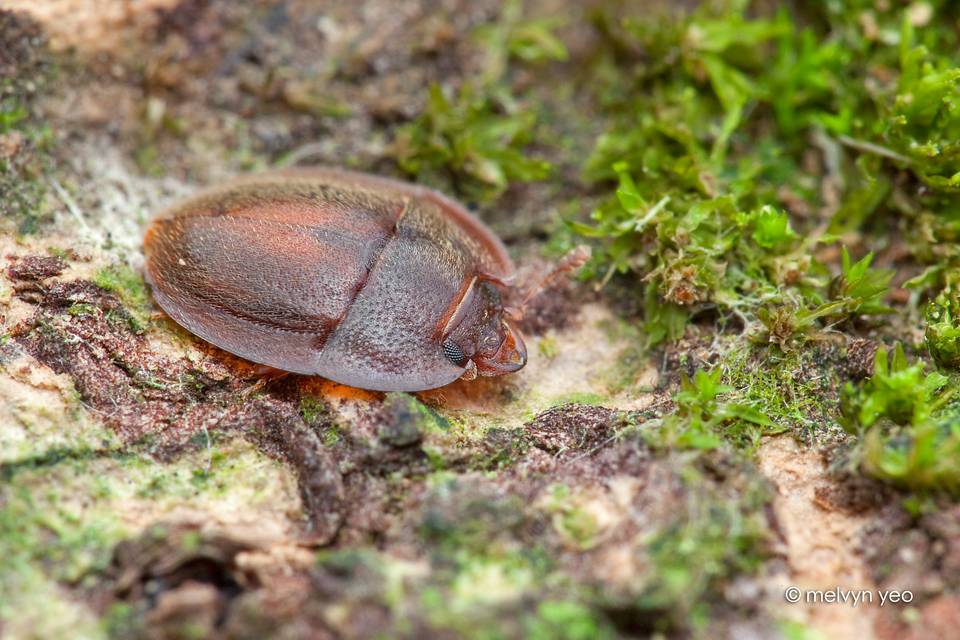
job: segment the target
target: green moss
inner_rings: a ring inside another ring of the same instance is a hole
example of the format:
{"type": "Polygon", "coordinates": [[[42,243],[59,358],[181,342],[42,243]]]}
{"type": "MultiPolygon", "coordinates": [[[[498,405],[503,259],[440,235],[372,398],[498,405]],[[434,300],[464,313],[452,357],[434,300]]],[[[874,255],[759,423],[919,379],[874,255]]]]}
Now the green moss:
{"type": "Polygon", "coordinates": [[[155,144],[151,143],[143,143],[134,150],[133,157],[138,167],[143,174],[155,177],[161,176],[165,173],[159,161],[159,152],[155,144]]]}
{"type": "Polygon", "coordinates": [[[117,294],[132,314],[131,320],[132,324],[131,329],[137,333],[142,333],[150,315],[150,294],[144,279],[125,264],[113,264],[99,269],[92,280],[97,286],[117,294]]]}
{"type": "Polygon", "coordinates": [[[931,357],[938,368],[944,371],[955,372],[960,371],[960,325],[957,320],[960,316],[960,302],[955,294],[944,292],[928,304],[926,315],[926,321],[925,340],[931,357]]]}
{"type": "Polygon", "coordinates": [[[117,513],[90,502],[90,496],[102,493],[102,488],[93,487],[95,478],[88,473],[92,465],[83,462],[61,463],[53,467],[34,470],[21,469],[15,475],[15,479],[0,486],[0,616],[14,626],[42,616],[41,611],[62,607],[62,595],[57,592],[56,583],[77,584],[93,573],[105,568],[110,559],[113,545],[122,538],[124,532],[117,513]],[[47,592],[43,601],[37,601],[34,588],[44,588],[47,592]]]}
{"type": "Polygon", "coordinates": [[[53,219],[50,209],[44,202],[47,187],[42,177],[47,171],[50,146],[53,140],[51,130],[36,113],[38,100],[47,86],[53,71],[42,30],[23,13],[0,11],[0,47],[5,52],[0,66],[0,156],[0,227],[21,234],[34,234],[53,219]]]}
{"type": "Polygon", "coordinates": [[[484,48],[486,56],[484,72],[482,76],[486,83],[490,83],[502,80],[509,70],[509,63],[539,63],[555,60],[567,60],[568,54],[565,44],[552,33],[566,22],[564,16],[558,15],[547,18],[528,20],[523,19],[523,3],[518,0],[507,0],[502,7],[499,21],[478,26],[474,31],[474,37],[484,48]]]}
{"type": "Polygon", "coordinates": [[[784,353],[790,353],[809,340],[827,337],[822,329],[842,323],[849,324],[855,316],[891,314],[896,311],[879,303],[880,298],[888,293],[888,284],[896,272],[892,270],[869,270],[873,256],[872,252],[855,264],[851,264],[849,253],[844,245],[842,249],[841,274],[834,278],[824,292],[811,290],[808,302],[794,299],[780,306],[756,309],[755,314],[763,328],[753,336],[758,342],[767,343],[784,353]]]}
{"type": "Polygon", "coordinates": [[[569,404],[602,405],[608,401],[608,398],[591,392],[574,392],[551,401],[551,406],[560,406],[565,404],[569,404]]]}
{"type": "Polygon", "coordinates": [[[817,631],[815,631],[801,623],[790,620],[780,620],[777,628],[786,640],[821,640],[824,636],[817,631]]]}
{"type": "Polygon", "coordinates": [[[842,273],[831,282],[829,289],[829,299],[845,303],[842,312],[845,316],[890,314],[896,311],[879,303],[880,298],[888,292],[888,284],[895,274],[894,270],[869,270],[873,256],[872,252],[855,264],[851,264],[848,249],[844,246],[842,250],[842,273]]]}
{"type": "Polygon", "coordinates": [[[545,601],[538,605],[535,615],[525,621],[525,637],[529,640],[598,640],[617,637],[608,621],[589,608],[576,601],[545,601]]]}
{"type": "Polygon", "coordinates": [[[128,500],[149,499],[151,507],[159,512],[183,505],[201,505],[215,499],[220,508],[230,509],[232,504],[244,508],[277,501],[276,465],[247,446],[233,441],[230,456],[202,449],[171,464],[158,463],[149,458],[109,451],[52,449],[43,457],[4,463],[0,471],[0,616],[16,627],[40,616],[45,607],[65,607],[57,590],[95,580],[109,563],[115,545],[127,536],[118,504],[128,500]],[[35,589],[43,589],[53,600],[36,599],[35,589]]]}
{"type": "Polygon", "coordinates": [[[523,3],[511,0],[504,3],[499,21],[475,29],[475,38],[485,51],[484,69],[475,77],[468,78],[456,92],[436,84],[430,85],[426,109],[413,122],[398,129],[390,152],[397,160],[401,168],[422,183],[448,187],[447,180],[452,177],[455,188],[470,197],[486,199],[500,196],[511,181],[532,181],[545,179],[553,169],[548,161],[529,157],[525,149],[536,137],[537,113],[544,110],[520,98],[510,85],[511,63],[534,65],[553,60],[564,60],[567,56],[565,45],[551,32],[565,21],[559,17],[529,20],[523,18],[523,3]]]}
{"type": "Polygon", "coordinates": [[[88,315],[95,312],[96,308],[95,305],[79,302],[81,303],[73,303],[67,310],[68,315],[79,316],[88,315]]]}
{"type": "MultiPolygon", "coordinates": [[[[531,611],[529,603],[544,597],[543,557],[536,553],[522,552],[493,557],[461,555],[450,569],[438,568],[420,593],[419,606],[432,628],[454,631],[458,637],[474,639],[523,637],[517,632],[522,629],[531,635],[557,629],[555,625],[563,621],[565,612],[553,610],[549,604],[542,613],[539,609],[531,611]]],[[[576,617],[571,610],[569,623],[575,624],[577,633],[592,620],[598,628],[603,628],[603,616],[581,604],[576,617]]],[[[577,606],[571,602],[568,607],[572,609],[577,606]]],[[[559,637],[566,637],[561,630],[559,637]]]]}
{"type": "Polygon", "coordinates": [[[751,406],[771,419],[775,427],[738,434],[740,444],[755,444],[761,433],[771,434],[787,429],[800,439],[814,444],[818,441],[837,441],[845,437],[835,421],[840,383],[836,362],[840,356],[839,349],[827,344],[814,346],[796,353],[779,354],[759,352],[749,347],[733,346],[727,352],[722,365],[724,379],[733,389],[729,399],[751,406]]]}
{"type": "Polygon", "coordinates": [[[445,171],[453,171],[458,189],[473,197],[493,197],[503,192],[511,180],[531,181],[545,178],[551,169],[548,162],[525,157],[521,150],[531,139],[536,118],[533,111],[518,108],[505,91],[491,91],[467,83],[455,97],[447,97],[439,85],[431,85],[427,111],[416,120],[398,131],[393,151],[402,169],[415,176],[419,182],[430,184],[441,182],[440,174],[445,171]],[[508,115],[498,115],[502,108],[508,115]]]}
{"type": "Polygon", "coordinates": [[[849,438],[837,422],[841,382],[837,364],[845,357],[841,348],[832,342],[814,343],[806,348],[785,353],[759,348],[744,338],[718,337],[712,347],[723,356],[718,366],[710,370],[699,370],[691,381],[684,374],[680,392],[676,397],[677,409],[656,421],[643,424],[640,431],[648,443],[658,448],[670,447],[713,449],[729,444],[747,451],[754,451],[759,444],[761,436],[789,432],[799,440],[810,444],[843,442],[849,438]]]}
{"type": "Polygon", "coordinates": [[[859,462],[863,471],[880,479],[923,494],[945,492],[955,497],[960,495],[960,429],[957,425],[960,414],[960,405],[955,401],[958,381],[936,372],[924,373],[924,363],[909,364],[899,343],[889,363],[886,349],[877,350],[874,375],[862,385],[855,387],[849,383],[844,386],[841,400],[843,413],[841,423],[847,431],[858,436],[857,449],[851,458],[854,465],[859,462]]]}
{"type": "MultiPolygon", "coordinates": [[[[832,243],[843,233],[881,231],[875,220],[900,218],[911,239],[914,258],[935,265],[914,284],[925,287],[949,285],[958,266],[956,249],[930,251],[937,243],[956,243],[959,154],[955,151],[960,122],[957,37],[950,27],[956,8],[936,10],[928,26],[915,28],[906,3],[880,12],[864,3],[815,5],[805,9],[804,22],[781,9],[774,18],[756,16],[747,2],[705,3],[689,16],[626,17],[620,46],[643,48],[649,61],[632,74],[595,72],[592,90],[608,123],[585,167],[584,179],[600,185],[616,179],[620,187],[593,214],[597,226],[573,225],[587,235],[605,238],[608,269],[643,273],[646,325],[652,342],[679,339],[689,318],[706,303],[728,314],[763,320],[780,345],[819,328],[842,312],[849,316],[890,312],[879,302],[893,273],[867,271],[868,259],[852,267],[845,258],[843,278],[824,289],[826,270],[809,255],[816,243],[832,243]],[[828,234],[807,215],[785,215],[784,202],[796,208],[834,208],[828,234]],[[836,187],[842,207],[823,200],[814,187],[826,180],[836,187]],[[925,187],[918,192],[890,194],[904,175],[925,187]],[[821,149],[825,164],[818,169],[809,164],[809,139],[821,149]],[[776,318],[765,307],[789,307],[795,311],[776,318]],[[867,29],[864,14],[877,23],[867,29]]],[[[611,36],[609,57],[600,57],[596,66],[614,65],[617,40],[611,36]]]]}
{"type": "Polygon", "coordinates": [[[549,334],[543,337],[538,343],[538,350],[546,359],[553,359],[558,353],[558,344],[555,336],[549,334]]]}
{"type": "Polygon", "coordinates": [[[574,501],[570,499],[570,488],[563,484],[556,484],[549,489],[551,498],[550,503],[545,509],[545,513],[550,516],[554,529],[567,543],[576,548],[584,550],[592,548],[598,541],[597,537],[600,532],[600,528],[593,516],[574,501]]]}
{"type": "Polygon", "coordinates": [[[0,430],[0,480],[7,478],[19,468],[36,468],[54,465],[65,459],[93,459],[112,446],[115,441],[114,435],[86,415],[75,391],[66,390],[61,402],[52,401],[49,396],[37,396],[26,388],[22,393],[9,398],[9,421],[0,430]]]}
{"type": "Polygon", "coordinates": [[[55,640],[61,638],[88,638],[92,640],[107,640],[103,624],[92,609],[77,600],[71,593],[56,582],[46,578],[41,570],[21,571],[0,565],[4,573],[0,575],[0,616],[4,621],[4,631],[8,638],[29,638],[37,640],[55,640]]]}
{"type": "Polygon", "coordinates": [[[108,638],[128,638],[135,637],[143,630],[144,622],[132,605],[121,602],[116,602],[111,605],[104,615],[102,622],[108,638]]]}
{"type": "Polygon", "coordinates": [[[722,369],[718,367],[709,373],[701,370],[697,372],[693,380],[682,374],[681,391],[676,397],[677,410],[663,418],[658,428],[642,431],[649,444],[658,447],[676,447],[708,450],[721,447],[724,441],[722,435],[740,444],[756,446],[762,434],[779,431],[776,423],[754,405],[727,401],[728,397],[736,390],[732,387],[721,383],[722,369]]]}

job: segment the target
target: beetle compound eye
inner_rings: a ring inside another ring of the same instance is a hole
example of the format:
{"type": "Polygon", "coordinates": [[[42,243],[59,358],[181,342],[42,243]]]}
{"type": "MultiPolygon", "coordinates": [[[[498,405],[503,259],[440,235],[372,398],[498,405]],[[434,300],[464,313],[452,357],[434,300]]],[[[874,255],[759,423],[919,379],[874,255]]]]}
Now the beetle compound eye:
{"type": "Polygon", "coordinates": [[[458,366],[464,366],[467,360],[467,357],[462,348],[450,341],[444,341],[443,348],[445,354],[449,360],[458,366]]]}

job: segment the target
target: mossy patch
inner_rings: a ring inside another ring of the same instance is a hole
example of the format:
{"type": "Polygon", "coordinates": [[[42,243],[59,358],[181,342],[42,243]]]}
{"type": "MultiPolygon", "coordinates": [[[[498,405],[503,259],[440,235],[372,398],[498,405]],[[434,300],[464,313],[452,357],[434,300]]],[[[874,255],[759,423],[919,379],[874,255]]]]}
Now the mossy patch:
{"type": "MultiPolygon", "coordinates": [[[[284,500],[277,497],[290,488],[272,460],[267,459],[240,441],[221,444],[216,451],[201,450],[167,465],[139,455],[115,450],[76,452],[52,452],[41,460],[0,465],[3,480],[0,486],[0,614],[17,628],[24,624],[38,633],[53,626],[28,622],[42,617],[44,611],[66,610],[69,615],[82,619],[90,613],[71,613],[76,597],[56,585],[91,588],[110,564],[115,545],[152,519],[183,508],[212,510],[222,514],[241,513],[262,508],[283,515],[284,500]],[[38,598],[37,589],[45,590],[52,599],[38,598]]],[[[91,618],[84,621],[95,637],[104,631],[91,618]]],[[[289,508],[296,509],[296,501],[287,500],[289,508]]]]}
{"type": "Polygon", "coordinates": [[[43,93],[52,73],[51,59],[46,49],[46,38],[41,27],[24,14],[0,9],[0,48],[5,53],[0,58],[0,194],[0,228],[6,232],[14,231],[20,234],[34,234],[53,218],[43,201],[47,189],[42,177],[48,163],[47,151],[52,139],[50,128],[36,114],[38,99],[43,93]]]}
{"type": "MultiPolygon", "coordinates": [[[[844,252],[843,279],[824,289],[826,270],[816,258],[816,243],[827,244],[854,230],[869,235],[880,230],[867,224],[880,218],[899,219],[910,237],[921,209],[936,230],[950,226],[955,165],[950,134],[958,125],[955,34],[940,20],[899,5],[877,12],[825,5],[799,17],[782,8],[773,16],[751,15],[745,3],[705,4],[689,15],[650,20],[627,17],[603,64],[614,64],[616,45],[640,47],[655,60],[630,78],[615,74],[597,76],[608,124],[585,168],[589,181],[619,180],[619,188],[592,214],[598,226],[573,225],[587,235],[609,237],[607,260],[612,270],[642,272],[647,328],[653,342],[678,339],[691,317],[712,306],[724,316],[763,320],[770,339],[790,350],[792,336],[824,327],[824,315],[834,322],[841,307],[848,314],[889,313],[879,301],[893,272],[867,270],[869,256],[853,267],[844,252]],[[927,193],[889,199],[897,176],[927,185],[927,193]],[[815,167],[805,137],[824,154],[815,167]],[[764,308],[769,305],[793,309],[780,319],[764,308]],[[632,106],[640,99],[647,105],[638,118],[632,106]],[[832,186],[818,195],[811,188],[819,182],[832,186]],[[859,80],[870,77],[869,89],[859,80]]],[[[948,271],[937,263],[914,286],[936,287],[948,271]]],[[[913,255],[921,262],[931,259],[916,242],[913,255]]],[[[939,241],[950,241],[951,233],[936,232],[939,241]]]]}
{"type": "Polygon", "coordinates": [[[955,497],[960,495],[960,431],[956,426],[960,411],[956,398],[958,382],[937,372],[925,373],[923,362],[909,363],[899,342],[892,355],[880,348],[876,353],[874,376],[856,388],[851,382],[844,385],[841,397],[842,416],[841,423],[848,432],[857,436],[857,444],[851,453],[850,464],[875,477],[912,490],[922,496],[942,492],[955,497]]]}
{"type": "Polygon", "coordinates": [[[141,326],[134,329],[141,333],[149,320],[151,301],[149,290],[143,279],[142,275],[135,272],[129,267],[125,265],[109,265],[98,270],[92,280],[96,285],[119,296],[127,309],[132,310],[141,326]]]}

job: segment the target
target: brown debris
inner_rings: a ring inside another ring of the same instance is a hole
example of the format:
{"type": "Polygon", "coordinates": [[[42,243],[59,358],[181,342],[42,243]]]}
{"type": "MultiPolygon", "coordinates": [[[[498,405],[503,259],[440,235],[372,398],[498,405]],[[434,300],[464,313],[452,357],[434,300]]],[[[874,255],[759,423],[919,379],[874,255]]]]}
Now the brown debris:
{"type": "Polygon", "coordinates": [[[9,279],[15,281],[38,281],[59,275],[70,266],[62,258],[55,256],[48,256],[28,255],[21,258],[14,256],[7,256],[14,262],[6,270],[6,274],[9,279]]]}
{"type": "Polygon", "coordinates": [[[113,581],[113,589],[120,599],[133,601],[149,596],[157,596],[160,589],[172,589],[188,581],[197,581],[215,584],[228,593],[238,591],[243,587],[256,584],[255,578],[242,572],[235,563],[238,552],[254,550],[258,545],[248,537],[238,536],[238,532],[204,532],[199,522],[177,522],[167,524],[159,523],[137,539],[120,543],[115,550],[111,566],[105,574],[113,581]],[[160,580],[163,584],[150,584],[160,580]]]}
{"type": "Polygon", "coordinates": [[[877,511],[897,499],[897,493],[891,486],[871,477],[849,468],[850,443],[836,444],[821,446],[819,453],[821,463],[828,472],[814,487],[813,501],[823,510],[849,515],[868,515],[877,511]]]}
{"type": "Polygon", "coordinates": [[[883,345],[875,340],[863,339],[853,339],[847,348],[846,358],[847,362],[847,371],[850,376],[856,379],[872,377],[874,373],[875,357],[877,352],[883,345]]]}
{"type": "Polygon", "coordinates": [[[853,515],[867,513],[882,506],[894,497],[895,493],[888,486],[874,479],[859,475],[851,475],[839,479],[835,482],[825,483],[814,487],[814,503],[824,510],[844,513],[853,515]]]}
{"type": "Polygon", "coordinates": [[[229,386],[222,377],[219,381],[185,361],[173,361],[153,354],[139,324],[126,310],[115,295],[84,279],[68,282],[53,282],[49,286],[18,294],[22,299],[38,304],[34,314],[15,328],[12,335],[26,352],[59,374],[68,373],[72,379],[82,402],[103,416],[105,423],[127,442],[163,433],[168,444],[177,447],[187,438],[203,428],[203,422],[217,411],[213,406],[198,403],[213,390],[224,391],[229,386]]]}
{"type": "Polygon", "coordinates": [[[7,81],[0,90],[5,91],[18,84],[32,96],[42,87],[36,85],[37,76],[48,64],[46,49],[46,38],[40,25],[24,13],[0,9],[0,76],[7,81]]]}
{"type": "Polygon", "coordinates": [[[891,502],[881,509],[865,529],[860,544],[861,552],[871,569],[872,576],[879,588],[886,590],[911,590],[916,601],[915,606],[924,603],[941,594],[950,592],[960,586],[960,505],[944,506],[940,511],[914,518],[897,502],[891,502]]]}
{"type": "Polygon", "coordinates": [[[555,455],[573,451],[590,450],[600,447],[608,442],[616,432],[622,414],[617,411],[596,406],[575,404],[567,404],[551,408],[537,416],[527,427],[527,433],[536,447],[555,455]]]}
{"type": "Polygon", "coordinates": [[[920,607],[911,622],[898,615],[901,611],[895,608],[889,611],[886,606],[874,623],[873,629],[879,640],[925,640],[935,638],[939,640],[960,640],[960,596],[941,596],[920,607]]]}
{"type": "Polygon", "coordinates": [[[335,461],[314,432],[305,425],[293,403],[268,397],[256,399],[225,411],[212,427],[221,432],[238,431],[257,444],[261,451],[273,457],[285,460],[296,471],[301,499],[308,519],[302,542],[313,545],[327,545],[334,539],[342,523],[344,491],[342,477],[335,461]]]}
{"type": "Polygon", "coordinates": [[[138,538],[123,542],[116,547],[110,567],[106,570],[101,588],[107,601],[115,599],[135,606],[134,614],[143,616],[142,626],[135,635],[145,640],[162,640],[180,638],[186,635],[209,637],[226,617],[233,601],[244,592],[255,590],[261,586],[259,575],[241,567],[237,557],[244,552],[265,550],[273,540],[259,538],[246,527],[219,528],[211,527],[196,519],[156,524],[138,538]]]}

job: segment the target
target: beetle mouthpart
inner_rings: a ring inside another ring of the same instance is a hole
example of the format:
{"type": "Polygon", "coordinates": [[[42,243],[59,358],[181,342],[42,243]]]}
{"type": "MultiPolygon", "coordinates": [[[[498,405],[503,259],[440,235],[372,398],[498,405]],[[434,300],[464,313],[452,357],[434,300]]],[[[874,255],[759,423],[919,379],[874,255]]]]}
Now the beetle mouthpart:
{"type": "Polygon", "coordinates": [[[465,380],[472,380],[476,378],[478,374],[478,370],[476,364],[472,360],[468,361],[466,371],[461,375],[460,379],[465,380]]]}
{"type": "Polygon", "coordinates": [[[496,352],[489,358],[482,359],[476,358],[477,373],[484,376],[495,376],[513,372],[518,370],[525,366],[527,359],[527,353],[525,345],[516,326],[508,318],[504,318],[503,325],[506,331],[504,338],[496,352]]]}

